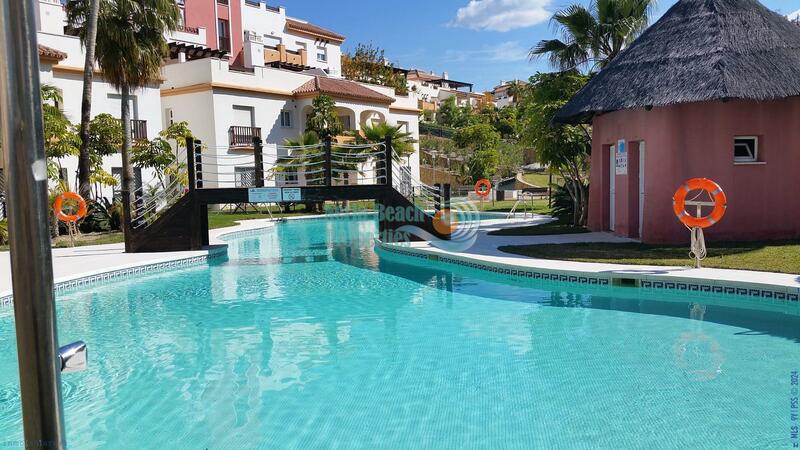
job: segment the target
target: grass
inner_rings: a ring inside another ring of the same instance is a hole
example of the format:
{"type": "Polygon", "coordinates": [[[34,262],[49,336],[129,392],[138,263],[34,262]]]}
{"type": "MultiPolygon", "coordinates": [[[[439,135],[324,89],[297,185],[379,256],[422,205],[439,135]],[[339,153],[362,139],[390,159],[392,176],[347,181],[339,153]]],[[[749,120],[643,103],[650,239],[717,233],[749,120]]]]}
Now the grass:
{"type": "Polygon", "coordinates": [[[543,224],[501,229],[488,232],[489,235],[500,236],[534,236],[545,235],[568,234],[576,234],[589,232],[586,228],[573,226],[569,219],[562,218],[555,221],[543,224]]]}
{"type": "MultiPolygon", "coordinates": [[[[493,202],[489,201],[484,201],[482,211],[493,212],[509,212],[516,202],[516,200],[504,200],[502,201],[497,201],[493,202]]],[[[549,214],[550,210],[547,199],[537,199],[533,201],[533,212],[540,214],[549,214]]],[[[476,207],[481,208],[481,202],[475,201],[476,207]]],[[[517,211],[522,212],[522,205],[519,205],[517,211]]]]}
{"type": "MultiPolygon", "coordinates": [[[[585,262],[648,265],[692,266],[694,261],[688,255],[688,245],[676,246],[664,245],[591,243],[589,244],[555,244],[499,247],[501,251],[536,258],[585,262]]],[[[703,267],[775,272],[796,274],[800,272],[800,240],[786,241],[708,243],[708,256],[702,263],[703,267]]]]}
{"type": "MultiPolygon", "coordinates": [[[[523,174],[523,179],[527,182],[536,186],[546,188],[549,184],[549,174],[546,172],[535,172],[531,173],[527,173],[523,174]]],[[[561,180],[559,176],[554,174],[553,177],[553,184],[561,184],[561,180]]]]}

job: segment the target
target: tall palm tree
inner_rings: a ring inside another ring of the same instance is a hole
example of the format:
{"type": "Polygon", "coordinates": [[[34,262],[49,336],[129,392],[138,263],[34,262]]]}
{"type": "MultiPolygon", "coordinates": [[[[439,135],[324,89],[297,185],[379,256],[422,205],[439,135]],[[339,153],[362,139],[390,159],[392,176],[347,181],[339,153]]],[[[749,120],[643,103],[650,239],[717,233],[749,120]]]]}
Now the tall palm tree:
{"type": "Polygon", "coordinates": [[[74,0],[66,3],[67,21],[70,26],[78,30],[80,39],[86,50],[84,67],[80,130],[79,134],[81,141],[79,152],[78,177],[79,193],[87,199],[91,194],[91,183],[90,179],[91,161],[89,150],[89,130],[91,115],[92,86],[94,71],[98,14],[101,0],[74,0]]]}
{"type": "Polygon", "coordinates": [[[572,5],[558,12],[553,16],[552,21],[562,34],[562,39],[541,40],[529,53],[531,58],[547,56],[552,65],[562,71],[587,68],[591,71],[603,68],[630,44],[648,25],[650,12],[655,4],[655,0],[594,0],[588,8],[578,4],[572,5]]]}
{"type": "MultiPolygon", "coordinates": [[[[180,21],[180,12],[174,0],[102,0],[98,15],[96,49],[97,60],[105,79],[120,91],[121,98],[121,108],[120,117],[124,130],[124,138],[121,152],[122,166],[122,192],[128,197],[122,199],[132,204],[132,188],[133,172],[130,160],[131,146],[130,100],[132,90],[158,81],[163,58],[169,53],[164,33],[178,28],[180,21]]],[[[126,239],[126,247],[130,248],[129,231],[128,226],[130,219],[126,216],[123,227],[126,239]]]]}

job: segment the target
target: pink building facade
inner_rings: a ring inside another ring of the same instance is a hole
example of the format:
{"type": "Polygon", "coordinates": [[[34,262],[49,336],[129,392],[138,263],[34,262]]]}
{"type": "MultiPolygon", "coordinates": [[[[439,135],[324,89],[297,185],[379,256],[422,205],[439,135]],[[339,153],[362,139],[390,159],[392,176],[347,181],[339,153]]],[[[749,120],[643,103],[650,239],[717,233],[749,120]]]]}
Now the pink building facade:
{"type": "Polygon", "coordinates": [[[240,61],[242,57],[243,43],[241,0],[186,0],[178,3],[183,15],[184,25],[191,28],[206,28],[206,46],[212,49],[230,51],[232,62],[240,61]]]}
{"type": "Polygon", "coordinates": [[[724,218],[706,231],[706,240],[768,240],[800,237],[800,175],[800,97],[789,97],[784,99],[762,102],[741,100],[698,102],[646,109],[628,109],[594,116],[588,228],[594,231],[611,231],[616,235],[638,238],[647,243],[683,243],[689,241],[689,232],[675,217],[672,207],[672,198],[677,188],[688,179],[701,176],[716,181],[727,194],[728,208],[724,218]],[[757,144],[752,158],[743,157],[734,148],[743,141],[757,144]],[[616,167],[620,140],[627,152],[627,170],[616,167]]]}

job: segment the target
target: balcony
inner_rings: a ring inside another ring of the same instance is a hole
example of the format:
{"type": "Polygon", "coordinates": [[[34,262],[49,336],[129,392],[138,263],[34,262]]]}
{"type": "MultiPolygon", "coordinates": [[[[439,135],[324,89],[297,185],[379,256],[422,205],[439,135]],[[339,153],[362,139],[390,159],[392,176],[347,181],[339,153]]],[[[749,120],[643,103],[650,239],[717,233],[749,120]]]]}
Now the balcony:
{"type": "Polygon", "coordinates": [[[226,37],[219,37],[218,40],[218,49],[222,51],[229,52],[230,52],[231,48],[231,46],[230,39],[226,37]]]}
{"type": "Polygon", "coordinates": [[[261,137],[261,127],[231,126],[229,129],[229,144],[231,148],[248,149],[253,148],[253,137],[261,137]]]}
{"type": "Polygon", "coordinates": [[[199,35],[200,31],[198,27],[192,27],[184,25],[180,25],[176,31],[195,35],[199,35]]]}
{"type": "Polygon", "coordinates": [[[131,138],[135,141],[140,141],[148,139],[147,130],[147,125],[146,120],[131,120],[131,138]]]}
{"type": "Polygon", "coordinates": [[[249,6],[258,7],[260,7],[260,0],[245,0],[245,4],[249,6]]]}

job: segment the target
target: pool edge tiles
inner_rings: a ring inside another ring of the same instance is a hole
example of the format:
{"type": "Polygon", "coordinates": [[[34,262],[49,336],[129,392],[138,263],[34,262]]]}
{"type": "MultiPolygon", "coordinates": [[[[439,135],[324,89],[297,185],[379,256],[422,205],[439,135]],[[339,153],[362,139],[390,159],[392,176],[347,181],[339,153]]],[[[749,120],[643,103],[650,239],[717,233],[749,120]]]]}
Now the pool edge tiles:
{"type": "MultiPolygon", "coordinates": [[[[79,288],[91,286],[101,283],[118,280],[138,275],[155,273],[180,268],[184,268],[203,264],[227,254],[227,245],[212,245],[203,250],[204,254],[190,256],[172,257],[167,257],[157,261],[137,264],[94,273],[70,275],[54,281],[54,292],[60,293],[79,288]]],[[[0,308],[13,307],[13,293],[9,290],[0,295],[0,308]]]]}
{"type": "MultiPolygon", "coordinates": [[[[390,244],[377,241],[376,245],[380,250],[409,257],[444,263],[519,278],[555,282],[573,283],[589,287],[612,287],[621,279],[634,280],[639,284],[628,288],[644,292],[675,292],[690,295],[702,294],[716,296],[731,296],[753,298],[775,302],[791,303],[800,306],[800,291],[797,287],[759,282],[740,281],[736,282],[718,279],[667,276],[656,274],[644,274],[632,272],[625,272],[626,267],[619,265],[619,272],[595,272],[570,268],[556,269],[537,267],[532,264],[525,265],[508,262],[487,261],[474,256],[455,254],[438,249],[434,251],[427,248],[417,248],[404,245],[390,244]]],[[[525,262],[531,263],[533,259],[525,262]]]]}

